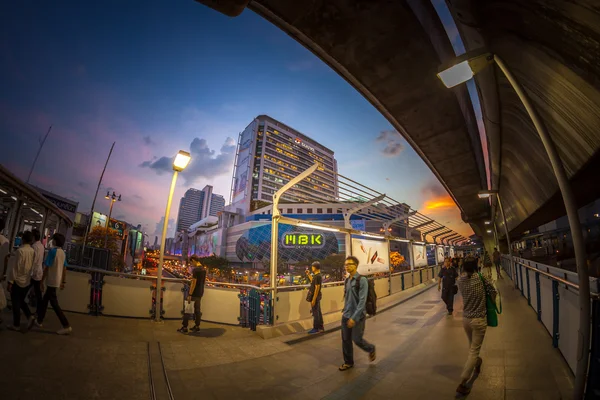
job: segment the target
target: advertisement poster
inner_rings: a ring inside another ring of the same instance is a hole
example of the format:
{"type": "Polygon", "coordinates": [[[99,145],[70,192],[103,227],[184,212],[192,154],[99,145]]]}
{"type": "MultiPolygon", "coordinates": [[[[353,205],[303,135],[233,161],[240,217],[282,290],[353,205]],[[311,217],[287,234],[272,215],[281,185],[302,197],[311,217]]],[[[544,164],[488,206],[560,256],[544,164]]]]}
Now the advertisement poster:
{"type": "Polygon", "coordinates": [[[454,247],[450,247],[449,252],[449,256],[451,257],[455,257],[455,252],[454,247]]]}
{"type": "Polygon", "coordinates": [[[425,245],[413,244],[413,249],[414,263],[415,263],[414,267],[427,267],[426,247],[425,245]]]}
{"type": "Polygon", "coordinates": [[[445,259],[444,253],[444,249],[442,246],[438,246],[437,248],[436,246],[436,263],[439,264],[444,262],[444,257],[445,259]]]}
{"type": "Polygon", "coordinates": [[[362,275],[367,275],[376,273],[387,272],[389,271],[389,254],[388,243],[385,241],[352,238],[352,254],[359,259],[358,273],[362,275]]]}
{"type": "Polygon", "coordinates": [[[106,224],[107,216],[94,211],[92,219],[92,223],[90,225],[90,232],[93,228],[98,227],[106,227],[106,224]]]}
{"type": "Polygon", "coordinates": [[[192,253],[199,257],[206,257],[210,256],[214,254],[219,256],[218,247],[219,231],[210,233],[198,235],[194,239],[192,253]]]}
{"type": "Polygon", "coordinates": [[[232,204],[240,203],[248,196],[247,191],[249,178],[248,174],[251,167],[252,155],[252,151],[251,147],[256,129],[257,129],[256,122],[253,122],[241,133],[240,140],[237,151],[237,163],[235,166],[235,173],[233,185],[233,191],[232,204]]]}
{"type": "Polygon", "coordinates": [[[122,240],[124,236],[124,234],[126,227],[126,223],[123,222],[118,220],[114,219],[111,218],[109,224],[109,228],[117,233],[118,238],[122,240]]]}

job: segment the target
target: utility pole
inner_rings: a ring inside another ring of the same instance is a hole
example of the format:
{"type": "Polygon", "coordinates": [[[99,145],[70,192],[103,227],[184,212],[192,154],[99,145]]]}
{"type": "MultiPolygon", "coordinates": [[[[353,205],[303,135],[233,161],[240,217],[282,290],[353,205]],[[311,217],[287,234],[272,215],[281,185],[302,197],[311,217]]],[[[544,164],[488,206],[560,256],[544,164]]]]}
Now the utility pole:
{"type": "Polygon", "coordinates": [[[27,178],[26,183],[29,183],[30,179],[36,163],[43,147],[48,136],[52,128],[51,124],[39,147],[31,168],[27,178]]]}

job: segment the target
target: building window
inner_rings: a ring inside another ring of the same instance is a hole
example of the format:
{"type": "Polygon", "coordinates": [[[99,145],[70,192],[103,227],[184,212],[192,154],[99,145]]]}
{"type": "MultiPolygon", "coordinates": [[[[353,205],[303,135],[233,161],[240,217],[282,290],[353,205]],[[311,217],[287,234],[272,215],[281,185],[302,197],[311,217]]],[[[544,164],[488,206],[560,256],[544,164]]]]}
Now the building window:
{"type": "Polygon", "coordinates": [[[293,209],[292,208],[288,208],[287,211],[288,214],[292,214],[293,213],[293,209]]]}
{"type": "Polygon", "coordinates": [[[280,211],[280,214],[283,214],[284,213],[283,209],[278,210],[280,211]]]}
{"type": "Polygon", "coordinates": [[[332,208],[328,208],[327,211],[328,214],[332,214],[333,212],[332,208]]]}
{"type": "Polygon", "coordinates": [[[323,209],[321,208],[317,208],[317,214],[322,214],[323,213],[323,209]]]}
{"type": "Polygon", "coordinates": [[[300,208],[297,209],[297,214],[302,214],[302,209],[300,208]]]}
{"type": "Polygon", "coordinates": [[[307,211],[308,214],[312,214],[313,213],[313,209],[312,208],[308,208],[307,211]]]}

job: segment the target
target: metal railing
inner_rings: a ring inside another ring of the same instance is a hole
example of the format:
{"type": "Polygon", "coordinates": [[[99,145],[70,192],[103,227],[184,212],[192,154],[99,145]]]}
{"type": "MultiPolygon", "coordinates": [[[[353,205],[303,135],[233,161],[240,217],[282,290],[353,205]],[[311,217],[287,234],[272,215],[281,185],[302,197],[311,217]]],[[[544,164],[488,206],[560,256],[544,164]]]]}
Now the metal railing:
{"type": "Polygon", "coordinates": [[[574,374],[578,359],[583,355],[583,351],[591,352],[587,384],[586,399],[597,399],[600,392],[600,381],[593,378],[600,375],[600,280],[596,278],[590,278],[590,294],[592,305],[592,319],[591,323],[592,337],[590,349],[578,349],[579,304],[578,306],[579,287],[576,273],[513,256],[512,265],[508,256],[503,256],[502,265],[508,276],[514,281],[516,289],[520,291],[522,296],[526,298],[529,306],[536,312],[537,318],[545,327],[552,338],[552,345],[560,351],[574,374]]]}

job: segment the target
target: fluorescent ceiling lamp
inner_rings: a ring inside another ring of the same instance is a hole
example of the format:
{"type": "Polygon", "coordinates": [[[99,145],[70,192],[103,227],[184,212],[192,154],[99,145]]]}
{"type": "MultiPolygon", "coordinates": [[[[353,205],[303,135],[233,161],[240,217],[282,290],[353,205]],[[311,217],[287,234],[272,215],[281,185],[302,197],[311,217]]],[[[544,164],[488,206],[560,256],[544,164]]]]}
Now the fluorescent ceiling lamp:
{"type": "Polygon", "coordinates": [[[299,223],[296,225],[300,227],[304,227],[311,228],[321,230],[335,232],[339,232],[340,230],[336,228],[328,227],[306,223],[299,223]]]}
{"type": "Polygon", "coordinates": [[[182,151],[179,151],[174,160],[173,165],[173,169],[177,171],[182,171],[186,168],[189,163],[191,159],[191,157],[190,153],[180,150],[182,151]]]}
{"type": "Polygon", "coordinates": [[[396,241],[409,243],[411,241],[407,239],[393,238],[394,239],[390,239],[396,241]]]}
{"type": "Polygon", "coordinates": [[[423,245],[426,243],[424,242],[413,242],[414,244],[418,244],[423,245]]]}
{"type": "Polygon", "coordinates": [[[474,74],[468,60],[466,60],[451,67],[437,74],[447,88],[451,88],[467,81],[473,78],[474,74]]]}
{"type": "Polygon", "coordinates": [[[364,234],[358,234],[361,236],[375,238],[380,239],[384,239],[384,236],[368,234],[366,233],[362,233],[364,234]]]}
{"type": "Polygon", "coordinates": [[[17,201],[17,198],[15,196],[11,196],[11,198],[16,201],[17,201]]]}
{"type": "Polygon", "coordinates": [[[491,223],[491,221],[485,221],[485,225],[490,225],[491,223]]]}
{"type": "Polygon", "coordinates": [[[487,233],[492,233],[492,230],[487,230],[487,233]]]}
{"type": "Polygon", "coordinates": [[[7,192],[1,189],[0,188],[0,192],[4,194],[7,194],[7,192]]]}
{"type": "Polygon", "coordinates": [[[492,195],[489,193],[478,193],[478,197],[481,199],[488,198],[492,195]]]}

